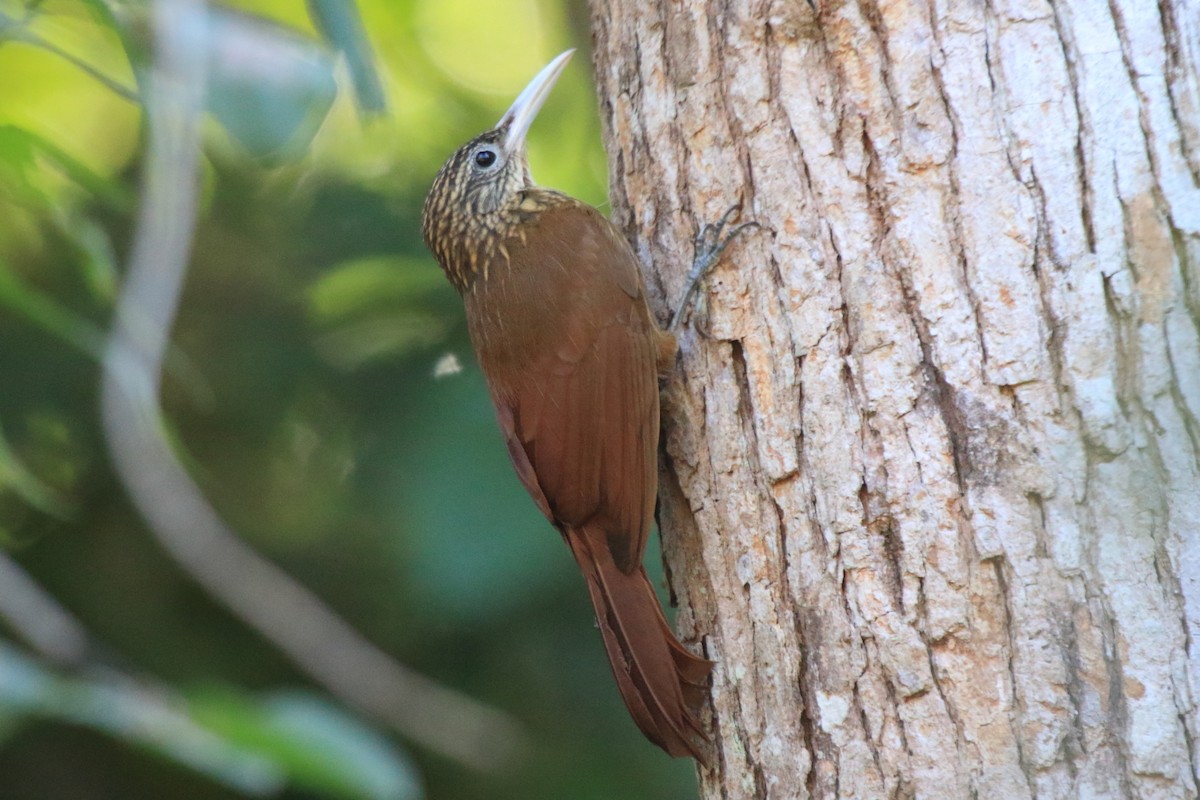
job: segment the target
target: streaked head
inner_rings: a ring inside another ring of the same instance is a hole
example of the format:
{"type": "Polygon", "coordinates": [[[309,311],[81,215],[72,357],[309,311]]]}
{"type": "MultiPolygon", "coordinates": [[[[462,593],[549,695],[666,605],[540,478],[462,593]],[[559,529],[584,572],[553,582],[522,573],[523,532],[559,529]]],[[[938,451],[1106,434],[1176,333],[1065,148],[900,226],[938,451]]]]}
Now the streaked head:
{"type": "Polygon", "coordinates": [[[472,139],[453,153],[439,171],[427,196],[422,215],[422,227],[426,244],[448,272],[452,267],[445,262],[456,248],[454,239],[470,235],[472,220],[487,227],[487,217],[497,213],[516,200],[522,190],[533,185],[526,152],[525,139],[531,125],[574,51],[568,50],[554,59],[535,76],[493,128],[472,139]]]}

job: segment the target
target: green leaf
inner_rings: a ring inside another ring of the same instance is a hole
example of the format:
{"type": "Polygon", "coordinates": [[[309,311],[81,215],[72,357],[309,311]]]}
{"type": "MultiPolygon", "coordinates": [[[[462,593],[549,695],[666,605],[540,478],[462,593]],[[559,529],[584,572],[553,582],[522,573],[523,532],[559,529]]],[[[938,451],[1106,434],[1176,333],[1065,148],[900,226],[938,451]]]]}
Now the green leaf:
{"type": "Polygon", "coordinates": [[[96,199],[113,211],[123,214],[129,213],[133,209],[134,193],[130,188],[118,181],[100,175],[64,151],[49,139],[28,131],[20,131],[49,163],[77,185],[91,193],[96,199]]]}
{"type": "MultiPolygon", "coordinates": [[[[0,261],[0,307],[6,307],[34,325],[97,361],[102,360],[107,341],[107,334],[97,325],[67,308],[48,295],[28,286],[15,275],[11,267],[0,261]]],[[[212,391],[203,373],[181,348],[172,343],[168,347],[164,364],[165,373],[176,381],[190,399],[204,406],[211,402],[212,391]]],[[[96,259],[95,263],[81,263],[85,278],[93,290],[111,296],[115,291],[115,269],[111,263],[102,263],[104,254],[98,251],[88,250],[83,259],[96,259]]],[[[77,242],[76,246],[83,248],[102,248],[102,242],[77,242]]],[[[97,235],[104,235],[98,228],[97,235]]]]}
{"type": "Polygon", "coordinates": [[[61,232],[71,243],[77,257],[76,261],[86,285],[94,298],[110,306],[115,298],[118,279],[116,257],[111,241],[105,229],[89,218],[76,214],[58,220],[61,232]]]}
{"type": "Polygon", "coordinates": [[[83,0],[83,5],[87,8],[94,19],[98,22],[114,30],[120,35],[122,32],[122,27],[113,10],[109,3],[104,0],[83,0]]]}
{"type": "Polygon", "coordinates": [[[13,194],[18,204],[30,207],[47,208],[52,205],[51,195],[41,183],[37,175],[36,152],[31,138],[25,131],[10,125],[0,125],[0,189],[5,189],[13,194]]]}
{"type": "Polygon", "coordinates": [[[0,306],[6,306],[36,326],[92,357],[97,359],[101,358],[105,343],[105,334],[98,326],[69,310],[47,295],[29,287],[17,278],[10,267],[0,261],[0,306]]]}
{"type": "Polygon", "coordinates": [[[429,292],[443,288],[445,280],[438,271],[430,268],[427,260],[409,259],[399,257],[383,256],[343,262],[322,275],[309,289],[309,307],[315,321],[323,325],[358,316],[373,309],[394,308],[399,305],[416,305],[426,298],[429,292]]]}
{"type": "MultiPolygon", "coordinates": [[[[42,10],[38,8],[31,8],[28,12],[15,16],[0,9],[0,41],[18,41],[50,53],[68,62],[118,95],[135,102],[139,97],[135,91],[109,76],[91,63],[67,49],[44,37],[32,28],[31,24],[37,20],[42,10]]],[[[91,15],[103,25],[114,18],[110,15],[107,21],[102,13],[93,7],[91,15]]],[[[114,23],[112,27],[124,46],[124,39],[114,23]]]]}
{"type": "Polygon", "coordinates": [[[260,753],[287,771],[289,783],[331,796],[351,800],[414,800],[423,796],[415,767],[407,757],[380,734],[334,705],[314,695],[298,691],[269,694],[261,703],[251,704],[228,693],[211,693],[193,698],[192,707],[207,726],[248,750],[260,753]]]}
{"type": "Polygon", "coordinates": [[[357,4],[346,0],[309,0],[308,5],[311,19],[329,44],[346,58],[355,91],[358,107],[367,114],[380,114],[387,110],[386,100],[375,64],[374,57],[362,23],[357,4]]]}
{"type": "Polygon", "coordinates": [[[74,509],[62,494],[33,474],[17,456],[9,444],[2,430],[0,430],[0,489],[8,488],[32,507],[58,519],[67,519],[74,509]]]}
{"type": "Polygon", "coordinates": [[[208,776],[218,782],[244,793],[259,796],[275,794],[283,788],[283,773],[278,766],[260,755],[237,746],[198,725],[188,715],[186,708],[171,702],[170,696],[118,676],[71,678],[57,675],[8,644],[0,642],[0,716],[33,716],[84,726],[147,750],[208,776]]]}
{"type": "Polygon", "coordinates": [[[6,184],[18,192],[18,197],[41,206],[52,207],[53,197],[40,183],[41,179],[37,173],[39,156],[74,183],[90,193],[105,206],[119,213],[127,213],[132,209],[134,196],[131,190],[119,182],[100,175],[67,153],[47,138],[12,125],[0,125],[0,183],[6,184]]]}
{"type": "Polygon", "coordinates": [[[324,360],[342,370],[351,371],[371,362],[396,358],[412,352],[427,349],[444,340],[449,331],[449,323],[444,317],[413,309],[403,314],[378,316],[343,324],[318,336],[315,341],[315,348],[324,360]]]}
{"type": "Polygon", "coordinates": [[[450,329],[450,319],[430,309],[429,295],[446,289],[445,283],[438,271],[430,268],[427,261],[394,257],[375,257],[343,263],[321,277],[309,290],[309,316],[321,330],[316,342],[317,349],[326,360],[343,369],[351,370],[371,361],[398,356],[413,350],[431,347],[444,340],[450,329]]]}

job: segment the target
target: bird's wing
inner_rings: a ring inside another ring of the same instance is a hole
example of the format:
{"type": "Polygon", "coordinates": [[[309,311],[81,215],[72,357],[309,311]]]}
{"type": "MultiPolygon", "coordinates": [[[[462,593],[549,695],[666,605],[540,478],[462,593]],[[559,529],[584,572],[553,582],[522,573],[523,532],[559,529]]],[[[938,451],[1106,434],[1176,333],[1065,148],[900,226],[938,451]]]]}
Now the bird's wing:
{"type": "Polygon", "coordinates": [[[643,297],[636,258],[614,227],[592,208],[571,202],[544,211],[506,244],[507,263],[496,264],[488,285],[473,298],[472,331],[516,471],[543,512],[558,526],[600,526],[606,531],[615,563],[627,573],[640,566],[656,496],[659,411],[656,365],[656,331],[643,297]]]}

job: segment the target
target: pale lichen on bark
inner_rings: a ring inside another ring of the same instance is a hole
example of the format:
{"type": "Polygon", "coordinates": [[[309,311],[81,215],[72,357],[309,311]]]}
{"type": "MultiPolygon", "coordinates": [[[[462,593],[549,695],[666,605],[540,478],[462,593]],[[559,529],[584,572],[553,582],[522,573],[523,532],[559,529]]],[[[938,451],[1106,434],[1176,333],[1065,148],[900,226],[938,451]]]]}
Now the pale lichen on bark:
{"type": "Polygon", "coordinates": [[[705,797],[1192,798],[1198,793],[1200,651],[1200,11],[1193,1],[836,2],[619,0],[593,4],[598,90],[610,159],[614,217],[636,244],[661,312],[679,294],[696,227],[739,198],[764,230],[744,236],[709,282],[707,307],[683,338],[679,370],[665,390],[662,521],[684,628],[716,662],[712,709],[720,766],[700,776],[705,797]]]}

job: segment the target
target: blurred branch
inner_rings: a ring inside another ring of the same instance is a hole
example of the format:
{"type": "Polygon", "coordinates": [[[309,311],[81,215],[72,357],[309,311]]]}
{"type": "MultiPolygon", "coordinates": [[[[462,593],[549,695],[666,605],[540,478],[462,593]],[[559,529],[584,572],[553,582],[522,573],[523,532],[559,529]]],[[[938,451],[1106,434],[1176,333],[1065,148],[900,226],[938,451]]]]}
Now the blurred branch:
{"type": "Polygon", "coordinates": [[[276,762],[247,748],[241,747],[198,725],[188,713],[187,704],[170,691],[108,669],[91,669],[83,676],[67,676],[51,670],[0,639],[0,706],[7,715],[30,715],[82,725],[125,741],[137,744],[199,772],[243,793],[259,796],[277,795],[284,786],[285,774],[276,762]]]}
{"type": "Polygon", "coordinates": [[[512,718],[405,668],[375,647],[311,593],[242,542],[212,508],[171,450],[157,398],[163,360],[186,269],[195,219],[200,125],[206,79],[205,51],[198,31],[204,24],[205,4],[200,0],[159,0],[153,7],[154,64],[145,86],[149,132],[142,200],[129,265],[106,354],[101,400],[104,427],[116,468],[131,497],[162,545],[200,584],[294,660],[306,672],[349,705],[388,724],[417,742],[473,768],[493,768],[510,759],[523,738],[512,718]]]}
{"type": "Polygon", "coordinates": [[[0,550],[0,614],[27,643],[47,660],[63,666],[77,666],[83,661],[89,649],[88,635],[81,624],[2,550],[0,550]]]}

